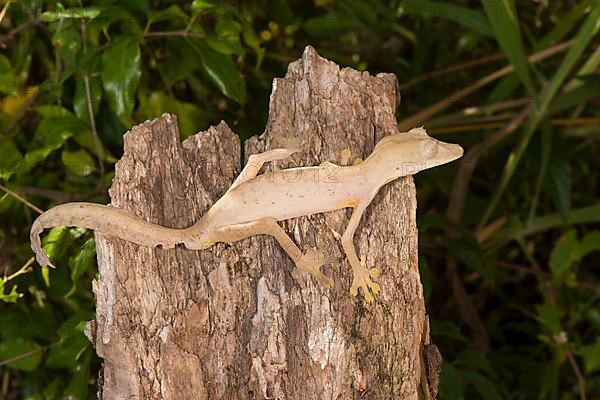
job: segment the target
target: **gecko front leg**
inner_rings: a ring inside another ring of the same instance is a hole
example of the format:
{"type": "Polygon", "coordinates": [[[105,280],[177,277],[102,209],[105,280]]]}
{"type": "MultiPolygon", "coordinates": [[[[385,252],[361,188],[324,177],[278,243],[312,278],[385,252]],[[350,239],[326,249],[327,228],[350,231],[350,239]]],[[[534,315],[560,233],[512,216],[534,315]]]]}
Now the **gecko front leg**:
{"type": "Polygon", "coordinates": [[[377,277],[380,273],[379,269],[375,268],[367,269],[366,265],[366,261],[364,256],[359,260],[354,246],[353,239],[355,231],[366,208],[371,200],[359,203],[354,209],[347,227],[342,237],[342,245],[353,271],[353,282],[350,291],[354,297],[358,294],[358,288],[362,288],[363,294],[367,302],[372,302],[374,298],[371,291],[375,294],[379,293],[380,289],[379,285],[370,279],[377,277]]]}
{"type": "Polygon", "coordinates": [[[301,273],[308,273],[326,287],[331,287],[333,284],[333,280],[325,275],[320,270],[320,266],[330,261],[325,257],[321,251],[315,249],[311,249],[303,253],[280,226],[275,218],[268,217],[259,220],[216,229],[215,231],[206,235],[207,239],[210,243],[223,242],[233,242],[257,235],[269,235],[274,237],[294,262],[296,266],[293,275],[297,280],[301,273]]]}
{"type": "Polygon", "coordinates": [[[282,160],[289,157],[293,154],[300,151],[300,149],[294,148],[280,148],[267,151],[262,153],[250,155],[248,161],[236,179],[228,190],[228,192],[232,190],[239,185],[256,177],[263,165],[268,162],[282,160]]]}

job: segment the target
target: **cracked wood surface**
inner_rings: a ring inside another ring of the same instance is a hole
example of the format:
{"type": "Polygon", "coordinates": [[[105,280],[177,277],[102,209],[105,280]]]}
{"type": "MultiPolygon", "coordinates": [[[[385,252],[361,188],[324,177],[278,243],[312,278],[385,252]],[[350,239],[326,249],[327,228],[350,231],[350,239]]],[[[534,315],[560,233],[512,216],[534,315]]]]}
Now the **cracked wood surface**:
{"type": "MultiPolygon", "coordinates": [[[[356,250],[367,258],[367,265],[381,268],[381,292],[372,305],[349,295],[352,275],[339,240],[350,216],[350,209],[294,219],[281,224],[301,248],[318,247],[337,261],[321,269],[336,282],[327,290],[307,275],[298,282],[291,275],[294,264],[271,237],[257,236],[230,245],[218,244],[208,250],[148,249],[115,238],[96,236],[100,277],[93,287],[97,302],[96,317],[86,330],[104,361],[99,390],[100,399],[353,399],[431,398],[423,381],[422,348],[429,343],[428,323],[418,269],[415,187],[411,176],[386,185],[368,208],[355,235],[356,250]]],[[[395,111],[399,101],[396,77],[390,74],[370,75],[347,68],[341,69],[308,46],[300,59],[290,64],[285,78],[274,80],[267,126],[263,135],[246,140],[245,155],[280,147],[300,147],[302,152],[267,169],[319,164],[326,160],[339,161],[343,150],[350,148],[353,158],[367,156],[379,139],[396,131],[395,111]]],[[[167,114],[132,128],[125,136],[125,150],[110,190],[111,204],[166,227],[182,228],[195,223],[228,188],[240,170],[240,142],[224,121],[180,143],[176,118],[167,114]]]]}

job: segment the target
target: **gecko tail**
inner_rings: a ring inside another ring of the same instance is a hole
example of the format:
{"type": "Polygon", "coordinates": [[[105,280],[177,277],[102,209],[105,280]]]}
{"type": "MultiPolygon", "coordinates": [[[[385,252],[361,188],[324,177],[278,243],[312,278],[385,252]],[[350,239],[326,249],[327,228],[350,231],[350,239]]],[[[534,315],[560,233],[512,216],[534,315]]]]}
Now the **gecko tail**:
{"type": "Polygon", "coordinates": [[[37,262],[42,266],[54,267],[49,258],[42,248],[40,236],[45,229],[60,226],[76,226],[94,230],[108,236],[113,236],[143,246],[153,248],[153,247],[172,248],[182,243],[188,233],[187,229],[170,228],[149,222],[129,212],[105,205],[90,203],[66,203],[50,209],[38,216],[32,225],[30,232],[31,247],[35,254],[37,262]]]}
{"type": "Polygon", "coordinates": [[[36,260],[39,265],[43,267],[48,266],[52,268],[56,268],[51,262],[48,256],[44,251],[41,244],[41,240],[40,236],[44,229],[39,218],[33,222],[30,232],[31,247],[35,255],[36,260]]]}

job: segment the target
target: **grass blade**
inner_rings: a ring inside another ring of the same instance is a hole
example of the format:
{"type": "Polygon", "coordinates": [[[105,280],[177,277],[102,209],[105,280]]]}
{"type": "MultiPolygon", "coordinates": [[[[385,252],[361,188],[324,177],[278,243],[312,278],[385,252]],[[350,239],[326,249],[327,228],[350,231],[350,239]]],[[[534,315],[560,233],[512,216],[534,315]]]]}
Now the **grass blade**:
{"type": "Polygon", "coordinates": [[[489,37],[493,37],[494,33],[490,25],[486,20],[479,12],[469,8],[445,2],[441,2],[423,1],[416,1],[406,2],[404,12],[411,14],[418,14],[427,17],[436,17],[448,19],[476,32],[489,37]]]}
{"type": "Polygon", "coordinates": [[[598,0],[584,0],[575,6],[565,17],[561,19],[549,33],[540,41],[534,47],[536,51],[543,49],[559,42],[573,27],[577,26],[577,20],[598,0]]]}
{"type": "Polygon", "coordinates": [[[533,114],[528,122],[524,133],[515,150],[510,154],[505,166],[501,180],[497,190],[492,200],[484,213],[481,221],[479,225],[479,230],[487,223],[516,170],[539,123],[541,122],[550,103],[564,82],[568,74],[594,36],[597,34],[600,27],[600,5],[596,5],[585,21],[575,38],[572,45],[550,83],[548,87],[541,96],[541,104],[539,110],[533,114]]]}
{"type": "Polygon", "coordinates": [[[515,71],[525,86],[528,95],[536,94],[522,42],[518,24],[516,11],[513,0],[482,0],[488,19],[493,30],[497,41],[511,63],[515,67],[515,71]]]}

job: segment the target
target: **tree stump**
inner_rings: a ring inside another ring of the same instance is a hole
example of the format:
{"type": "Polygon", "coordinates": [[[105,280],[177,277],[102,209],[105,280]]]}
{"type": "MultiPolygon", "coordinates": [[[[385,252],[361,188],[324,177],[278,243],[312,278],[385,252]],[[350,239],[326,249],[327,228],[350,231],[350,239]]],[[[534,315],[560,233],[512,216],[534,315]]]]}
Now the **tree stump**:
{"type": "MultiPolygon", "coordinates": [[[[307,275],[297,282],[291,275],[294,264],[271,237],[257,236],[230,245],[221,243],[201,252],[184,249],[148,249],[115,238],[96,235],[100,276],[93,288],[97,301],[96,318],[88,326],[88,334],[104,361],[99,382],[99,399],[405,399],[432,398],[427,384],[436,380],[435,370],[428,380],[423,354],[429,343],[428,323],[418,269],[415,186],[410,176],[385,186],[370,205],[355,235],[357,253],[366,256],[368,266],[378,266],[383,272],[377,280],[382,289],[374,303],[366,303],[361,295],[353,298],[349,292],[352,276],[339,239],[351,214],[349,209],[290,220],[282,224],[300,248],[318,247],[337,260],[321,269],[336,282],[329,290],[307,275]]],[[[396,77],[390,74],[370,74],[336,66],[308,46],[300,59],[290,64],[285,78],[274,81],[267,127],[262,135],[246,141],[245,155],[280,147],[300,147],[303,152],[267,168],[316,165],[326,160],[339,162],[343,150],[350,148],[353,158],[368,156],[379,139],[397,131],[395,112],[399,99],[396,77]]],[[[194,224],[227,189],[241,169],[239,138],[223,122],[180,143],[176,117],[167,114],[133,127],[124,137],[125,148],[109,193],[112,205],[164,226],[182,228],[194,224]]]]}

